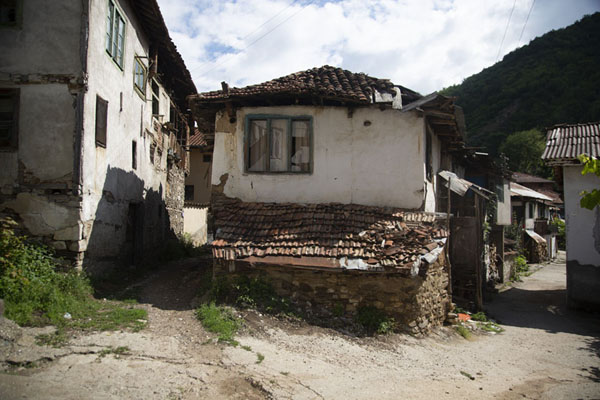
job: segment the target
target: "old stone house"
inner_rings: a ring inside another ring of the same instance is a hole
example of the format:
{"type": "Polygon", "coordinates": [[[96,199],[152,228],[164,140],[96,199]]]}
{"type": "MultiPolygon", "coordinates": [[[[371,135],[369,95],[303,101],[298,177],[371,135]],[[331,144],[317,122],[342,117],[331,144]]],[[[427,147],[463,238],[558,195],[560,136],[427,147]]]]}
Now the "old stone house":
{"type": "Polygon", "coordinates": [[[376,307],[395,317],[402,325],[416,332],[424,332],[443,321],[450,305],[447,258],[445,254],[446,220],[437,214],[438,170],[453,170],[451,148],[463,146],[460,113],[452,99],[436,94],[425,97],[389,81],[328,66],[300,72],[260,84],[241,88],[230,88],[224,82],[222,90],[190,96],[190,106],[199,125],[211,123],[214,140],[211,205],[214,216],[215,239],[212,244],[216,273],[263,275],[272,281],[277,291],[314,311],[338,309],[351,313],[362,307],[376,307]]]}
{"type": "Polygon", "coordinates": [[[77,267],[96,273],[116,264],[131,265],[151,256],[165,239],[182,231],[183,186],[186,156],[182,149],[189,132],[185,98],[196,91],[190,75],[169,35],[156,1],[97,0],[71,1],[14,0],[2,3],[0,30],[0,138],[0,205],[2,212],[12,214],[30,234],[56,249],[58,254],[77,267]]]}
{"type": "Polygon", "coordinates": [[[577,157],[582,154],[598,159],[600,155],[600,122],[565,125],[557,125],[548,130],[546,147],[541,158],[549,165],[555,167],[555,175],[559,184],[563,189],[563,195],[565,207],[566,232],[567,280],[567,304],[574,308],[581,308],[600,309],[600,233],[600,206],[591,211],[580,206],[580,193],[584,190],[591,191],[599,187],[600,179],[593,174],[582,175],[582,166],[577,157]]]}

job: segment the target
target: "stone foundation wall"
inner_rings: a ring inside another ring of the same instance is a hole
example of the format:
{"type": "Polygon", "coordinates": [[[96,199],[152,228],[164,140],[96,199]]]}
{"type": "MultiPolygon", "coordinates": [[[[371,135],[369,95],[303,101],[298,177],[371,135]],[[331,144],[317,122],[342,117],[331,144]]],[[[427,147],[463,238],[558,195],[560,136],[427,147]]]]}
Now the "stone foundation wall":
{"type": "Polygon", "coordinates": [[[450,308],[450,299],[447,291],[448,283],[447,267],[443,253],[434,264],[421,268],[419,275],[414,277],[407,277],[403,275],[358,271],[344,271],[310,270],[286,266],[262,265],[251,265],[243,261],[232,261],[214,260],[214,275],[262,277],[270,282],[279,295],[290,298],[297,307],[318,315],[325,309],[330,312],[343,308],[347,314],[353,315],[360,307],[374,307],[393,317],[398,324],[398,329],[416,334],[427,334],[432,328],[442,325],[450,308]]]}

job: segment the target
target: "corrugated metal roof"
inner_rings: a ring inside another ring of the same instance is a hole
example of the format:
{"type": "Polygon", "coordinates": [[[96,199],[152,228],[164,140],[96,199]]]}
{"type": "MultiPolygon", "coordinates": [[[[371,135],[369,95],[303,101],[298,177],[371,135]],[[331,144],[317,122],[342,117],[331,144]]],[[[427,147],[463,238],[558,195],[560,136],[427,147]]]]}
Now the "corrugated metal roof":
{"type": "Polygon", "coordinates": [[[542,159],[550,163],[574,162],[581,153],[596,158],[600,157],[600,122],[593,123],[566,125],[558,125],[548,130],[546,147],[542,155],[542,159]]]}
{"type": "Polygon", "coordinates": [[[532,198],[548,201],[552,201],[553,199],[543,194],[526,187],[518,184],[514,182],[510,182],[510,188],[511,196],[516,196],[532,198]]]}

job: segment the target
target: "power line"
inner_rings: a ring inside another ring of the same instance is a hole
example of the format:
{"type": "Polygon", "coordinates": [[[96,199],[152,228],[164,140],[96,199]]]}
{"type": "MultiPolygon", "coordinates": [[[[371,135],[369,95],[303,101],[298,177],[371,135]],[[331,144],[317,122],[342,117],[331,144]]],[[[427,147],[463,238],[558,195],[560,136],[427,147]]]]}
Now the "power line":
{"type": "MultiPolygon", "coordinates": [[[[300,0],[293,0],[289,5],[282,9],[277,13],[265,21],[259,26],[246,35],[240,40],[243,41],[258,31],[264,26],[287,10],[300,0]]],[[[190,70],[190,73],[210,63],[211,62],[205,62],[190,70]]]]}
{"type": "Polygon", "coordinates": [[[519,38],[518,45],[520,45],[521,41],[525,28],[527,24],[532,11],[533,7],[535,3],[535,0],[533,0],[528,13],[520,35],[519,38]]]}
{"type": "Polygon", "coordinates": [[[215,65],[209,69],[200,73],[199,75],[203,75],[208,73],[232,59],[245,51],[250,47],[266,36],[272,32],[280,26],[298,14],[302,11],[309,6],[314,3],[315,0],[311,0],[299,10],[285,19],[268,31],[261,36],[256,39],[249,44],[239,52],[231,55],[215,65]]]}
{"type": "Polygon", "coordinates": [[[516,4],[516,0],[514,0],[513,4],[507,23],[502,40],[497,54],[496,61],[497,62],[499,58],[500,54],[507,32],[509,26],[514,10],[516,4]]]}

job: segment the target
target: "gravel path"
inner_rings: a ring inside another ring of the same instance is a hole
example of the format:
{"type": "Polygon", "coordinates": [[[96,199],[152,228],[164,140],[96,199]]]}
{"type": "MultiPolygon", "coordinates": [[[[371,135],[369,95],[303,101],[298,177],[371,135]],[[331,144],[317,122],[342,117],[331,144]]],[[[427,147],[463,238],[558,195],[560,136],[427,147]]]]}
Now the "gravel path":
{"type": "Polygon", "coordinates": [[[500,321],[505,331],[496,335],[479,335],[470,340],[463,339],[450,328],[442,328],[426,339],[418,339],[404,335],[390,335],[378,338],[353,338],[331,330],[300,323],[290,323],[252,312],[244,313],[248,326],[237,339],[247,348],[216,345],[206,341],[211,337],[194,318],[195,294],[202,280],[202,264],[196,259],[171,265],[141,283],[143,306],[149,310],[149,327],[139,333],[117,332],[86,335],[72,339],[68,346],[58,349],[34,346],[32,338],[35,332],[0,324],[0,336],[10,338],[0,342],[0,356],[8,370],[0,374],[0,399],[139,399],[231,399],[399,399],[457,399],[472,398],[495,399],[600,399],[600,319],[593,315],[565,310],[565,265],[563,260],[545,265],[521,283],[495,296],[488,306],[488,314],[500,321]],[[130,349],[124,354],[101,355],[100,351],[125,345],[130,349]],[[35,368],[25,368],[24,360],[35,361],[35,368]]]}

